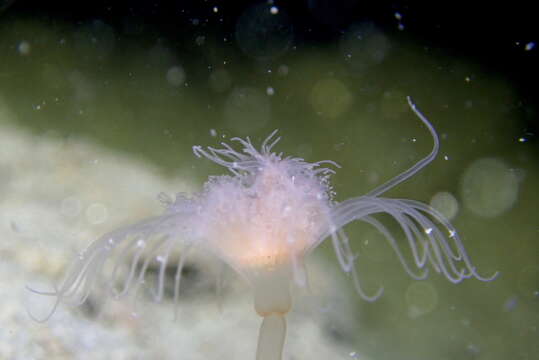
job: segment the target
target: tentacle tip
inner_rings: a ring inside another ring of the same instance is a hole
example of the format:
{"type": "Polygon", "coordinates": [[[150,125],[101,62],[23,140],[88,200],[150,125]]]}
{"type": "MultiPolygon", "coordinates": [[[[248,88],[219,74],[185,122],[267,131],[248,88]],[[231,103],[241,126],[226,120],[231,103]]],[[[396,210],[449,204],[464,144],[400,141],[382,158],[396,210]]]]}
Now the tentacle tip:
{"type": "Polygon", "coordinates": [[[28,307],[25,306],[25,310],[28,316],[35,322],[40,323],[44,323],[49,319],[52,314],[48,314],[50,315],[46,317],[42,319],[41,319],[33,315],[31,311],[28,307]]]}
{"type": "Polygon", "coordinates": [[[419,274],[414,274],[416,273],[409,272],[410,276],[415,280],[421,281],[427,279],[429,275],[429,269],[427,268],[425,268],[424,271],[419,274]]]}
{"type": "Polygon", "coordinates": [[[39,318],[33,314],[31,310],[26,306],[25,305],[25,309],[28,316],[34,321],[38,323],[43,324],[47,322],[54,314],[55,313],[55,309],[52,310],[46,315],[42,318],[39,318]]]}
{"type": "Polygon", "coordinates": [[[57,298],[51,310],[50,310],[42,317],[35,316],[31,309],[29,305],[27,304],[24,305],[25,310],[28,316],[34,321],[42,324],[47,322],[53,316],[56,311],[57,308],[61,298],[57,298]]]}
{"type": "Polygon", "coordinates": [[[365,294],[360,294],[366,301],[370,302],[374,302],[378,300],[383,294],[384,290],[384,286],[380,286],[378,290],[377,290],[375,294],[370,296],[365,294]]]}
{"type": "Polygon", "coordinates": [[[202,147],[198,145],[194,145],[196,146],[192,146],[192,150],[195,156],[199,158],[203,157],[202,156],[200,152],[202,151],[202,147]]]}
{"type": "Polygon", "coordinates": [[[443,271],[443,272],[445,276],[450,282],[454,284],[458,284],[462,282],[465,279],[469,278],[473,276],[473,272],[468,272],[464,269],[462,269],[457,272],[455,269],[455,274],[453,275],[446,271],[443,271]]]}
{"type": "Polygon", "coordinates": [[[475,277],[481,281],[488,282],[495,280],[501,275],[500,271],[497,271],[493,274],[489,276],[482,276],[476,273],[475,268],[473,272],[475,277]]]}

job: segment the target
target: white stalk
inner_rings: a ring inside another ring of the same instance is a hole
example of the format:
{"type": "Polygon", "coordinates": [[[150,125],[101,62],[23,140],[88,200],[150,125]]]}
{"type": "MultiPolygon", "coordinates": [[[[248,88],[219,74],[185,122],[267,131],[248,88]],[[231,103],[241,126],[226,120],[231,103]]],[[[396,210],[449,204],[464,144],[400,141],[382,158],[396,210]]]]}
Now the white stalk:
{"type": "Polygon", "coordinates": [[[256,360],[281,360],[283,351],[286,333],[286,323],[285,314],[272,314],[264,317],[260,328],[257,349],[256,360]]]}

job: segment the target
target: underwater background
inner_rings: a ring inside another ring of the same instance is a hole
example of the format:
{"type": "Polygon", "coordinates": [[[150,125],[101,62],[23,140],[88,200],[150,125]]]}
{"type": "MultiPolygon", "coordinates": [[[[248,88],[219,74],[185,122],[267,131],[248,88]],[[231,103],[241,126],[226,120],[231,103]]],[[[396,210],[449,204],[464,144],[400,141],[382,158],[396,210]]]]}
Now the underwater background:
{"type": "MultiPolygon", "coordinates": [[[[347,228],[367,290],[374,292],[381,283],[385,294],[372,304],[357,297],[350,279],[341,272],[329,242],[321,246],[310,260],[310,289],[297,294],[289,324],[284,359],[538,359],[539,350],[539,187],[537,87],[538,40],[533,32],[533,13],[525,8],[460,8],[456,5],[418,7],[404,2],[315,1],[296,2],[217,1],[107,2],[64,5],[27,1],[0,1],[0,321],[0,359],[253,359],[258,324],[249,288],[231,270],[222,294],[215,295],[216,262],[200,253],[189,266],[176,321],[171,297],[156,305],[148,298],[114,301],[97,288],[84,306],[73,308],[62,304],[46,324],[31,320],[27,308],[44,315],[53,303],[24,289],[28,285],[45,289],[59,279],[74,256],[100,234],[162,211],[156,194],[199,191],[209,175],[222,175],[225,169],[193,156],[192,145],[212,146],[236,136],[249,137],[257,145],[277,128],[282,139],[274,150],[311,161],[332,160],[341,165],[332,181],[337,202],[365,193],[411,166],[431,151],[432,137],[406,104],[409,95],[437,129],[442,145],[437,159],[425,169],[384,196],[419,200],[431,204],[452,220],[480,274],[501,273],[497,279],[487,283],[472,279],[455,286],[433,271],[427,281],[410,280],[383,236],[367,226],[352,223],[347,228]]],[[[398,230],[389,218],[379,217],[391,229],[398,230]]]]}

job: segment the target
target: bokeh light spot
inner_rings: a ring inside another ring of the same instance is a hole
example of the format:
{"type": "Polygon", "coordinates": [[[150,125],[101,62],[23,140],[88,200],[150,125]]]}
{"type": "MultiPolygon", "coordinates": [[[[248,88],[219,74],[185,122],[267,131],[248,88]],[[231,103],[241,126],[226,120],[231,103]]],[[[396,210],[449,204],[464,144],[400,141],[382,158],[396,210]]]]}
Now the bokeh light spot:
{"type": "Polygon", "coordinates": [[[87,221],[91,224],[96,225],[100,224],[106,221],[108,217],[108,211],[106,206],[100,203],[94,203],[90,205],[89,205],[87,209],[86,210],[86,217],[87,221]]]}
{"type": "Polygon", "coordinates": [[[314,86],[311,92],[310,100],[314,111],[322,116],[330,118],[335,118],[342,114],[348,109],[352,102],[352,95],[346,86],[341,81],[334,79],[324,79],[318,81],[314,86]]]}
{"type": "Polygon", "coordinates": [[[408,315],[412,318],[418,317],[428,313],[434,310],[438,303],[438,295],[436,290],[430,282],[425,281],[421,282],[413,282],[406,291],[405,297],[408,308],[408,315]]]}
{"type": "Polygon", "coordinates": [[[509,210],[514,204],[517,198],[519,186],[517,174],[510,169],[503,161],[493,158],[484,158],[476,161],[470,165],[463,175],[461,185],[461,191],[463,202],[467,208],[477,215],[485,217],[495,217],[509,210]]]}
{"type": "Polygon", "coordinates": [[[246,87],[233,89],[226,101],[224,111],[225,118],[228,124],[237,132],[241,134],[249,134],[261,128],[269,121],[271,110],[269,99],[265,92],[260,91],[254,88],[246,87]]]}
{"type": "Polygon", "coordinates": [[[442,191],[437,193],[431,198],[430,205],[443,214],[447,219],[451,220],[457,215],[459,208],[459,204],[457,200],[451,193],[442,191]]]}

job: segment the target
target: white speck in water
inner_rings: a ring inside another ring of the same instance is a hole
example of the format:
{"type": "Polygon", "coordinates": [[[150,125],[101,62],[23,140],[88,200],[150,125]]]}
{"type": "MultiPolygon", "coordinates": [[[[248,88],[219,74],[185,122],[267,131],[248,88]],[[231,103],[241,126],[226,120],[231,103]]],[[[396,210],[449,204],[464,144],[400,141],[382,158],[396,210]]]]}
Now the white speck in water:
{"type": "Polygon", "coordinates": [[[195,38],[195,42],[198,46],[202,46],[205,42],[205,36],[200,35],[195,38]]]}
{"type": "Polygon", "coordinates": [[[213,12],[216,13],[219,11],[219,10],[217,6],[214,6],[213,8],[213,12]]]}
{"type": "Polygon", "coordinates": [[[511,296],[510,298],[506,300],[503,306],[505,312],[506,311],[511,311],[515,310],[518,305],[518,297],[516,296],[511,296]]]}
{"type": "Polygon", "coordinates": [[[349,353],[349,356],[354,359],[359,359],[359,354],[355,351],[353,351],[349,353]]]}
{"type": "Polygon", "coordinates": [[[443,156],[444,160],[447,160],[445,161],[449,160],[449,156],[445,155],[443,156]]]}
{"type": "Polygon", "coordinates": [[[402,20],[402,14],[398,12],[395,12],[394,15],[395,19],[400,20],[398,21],[402,20]]]}
{"type": "Polygon", "coordinates": [[[137,247],[142,248],[146,246],[146,244],[144,240],[140,239],[139,239],[136,244],[137,247]]]}
{"type": "Polygon", "coordinates": [[[210,129],[210,134],[212,137],[216,137],[217,135],[217,131],[214,129],[210,129]]]}
{"type": "Polygon", "coordinates": [[[520,137],[518,140],[518,142],[519,142],[523,143],[527,141],[528,140],[524,137],[520,137]]]}
{"type": "Polygon", "coordinates": [[[159,255],[160,256],[156,256],[156,261],[160,263],[163,263],[165,260],[165,256],[159,255]]]}
{"type": "Polygon", "coordinates": [[[27,55],[29,54],[31,50],[31,46],[29,42],[27,41],[21,41],[18,45],[17,49],[20,54],[23,55],[27,55]]]}
{"type": "Polygon", "coordinates": [[[167,71],[166,78],[168,83],[173,86],[177,87],[181,85],[185,80],[185,73],[182,67],[180,66],[173,66],[167,71]]]}
{"type": "Polygon", "coordinates": [[[430,235],[433,229],[431,228],[427,228],[424,230],[427,235],[430,235]]]}
{"type": "Polygon", "coordinates": [[[273,87],[267,87],[266,92],[267,95],[270,96],[274,95],[275,91],[273,87]]]}
{"type": "Polygon", "coordinates": [[[274,6],[273,5],[270,9],[270,13],[273,15],[275,15],[279,13],[279,11],[278,7],[274,6]]]}
{"type": "Polygon", "coordinates": [[[530,42],[525,45],[525,50],[528,51],[532,50],[535,46],[535,43],[534,42],[530,42]]]}
{"type": "Polygon", "coordinates": [[[473,344],[469,344],[467,347],[467,350],[471,353],[476,355],[480,353],[480,349],[477,345],[473,344]]]}
{"type": "Polygon", "coordinates": [[[94,203],[89,206],[86,210],[86,218],[89,223],[95,225],[100,224],[106,221],[108,217],[108,211],[105,205],[104,205],[100,203],[94,203]]]}

